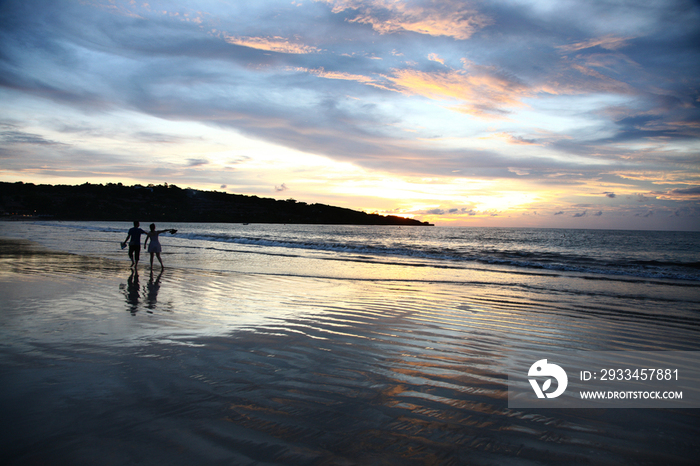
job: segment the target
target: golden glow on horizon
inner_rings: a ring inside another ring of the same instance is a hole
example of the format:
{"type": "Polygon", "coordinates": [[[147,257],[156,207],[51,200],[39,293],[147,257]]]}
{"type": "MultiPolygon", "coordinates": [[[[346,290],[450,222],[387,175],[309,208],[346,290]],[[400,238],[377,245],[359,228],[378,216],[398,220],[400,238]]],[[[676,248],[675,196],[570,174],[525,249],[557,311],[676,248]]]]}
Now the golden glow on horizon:
{"type": "MultiPolygon", "coordinates": [[[[128,121],[131,127],[121,126],[116,135],[98,131],[93,149],[118,155],[111,166],[96,166],[89,172],[70,171],[47,163],[37,167],[26,167],[20,171],[0,170],[0,178],[4,181],[42,182],[56,184],[69,184],[121,182],[125,184],[171,183],[183,187],[280,198],[294,198],[302,202],[331,204],[369,212],[407,217],[444,225],[490,225],[523,215],[533,210],[548,211],[550,216],[560,211],[572,212],[570,204],[574,196],[591,205],[598,211],[603,209],[602,203],[610,201],[605,192],[615,192],[619,198],[630,197],[634,203],[640,199],[633,186],[622,183],[602,185],[594,180],[578,186],[575,191],[565,185],[547,190],[524,179],[473,178],[456,176],[400,176],[381,171],[369,171],[353,164],[299,151],[245,136],[237,132],[199,123],[170,121],[126,112],[124,116],[115,114],[111,118],[128,121]],[[161,170],[158,174],[145,171],[138,176],[124,176],[118,168],[128,157],[136,164],[145,159],[156,161],[161,170]]],[[[45,132],[38,126],[32,130],[46,139],[61,143],[52,150],[61,150],[61,144],[79,144],[82,134],[76,133],[45,132]]],[[[628,178],[659,180],[659,173],[636,172],[627,174],[628,178]]],[[[664,195],[670,199],[685,197],[669,192],[664,195]]],[[[507,139],[507,135],[497,135],[496,140],[507,139]]],[[[673,178],[673,174],[665,173],[666,177],[673,178]]],[[[580,207],[578,214],[587,208],[580,207]]]]}

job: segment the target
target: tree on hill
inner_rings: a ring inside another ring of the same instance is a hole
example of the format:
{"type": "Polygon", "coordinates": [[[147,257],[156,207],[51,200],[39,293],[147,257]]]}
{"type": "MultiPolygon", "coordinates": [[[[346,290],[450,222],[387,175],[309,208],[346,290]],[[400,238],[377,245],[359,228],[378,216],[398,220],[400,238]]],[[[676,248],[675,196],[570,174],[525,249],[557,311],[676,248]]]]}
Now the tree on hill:
{"type": "Polygon", "coordinates": [[[309,204],[292,199],[280,200],[213,191],[201,191],[188,188],[183,189],[171,184],[140,186],[125,186],[121,183],[95,184],[86,183],[78,186],[56,185],[37,185],[30,183],[0,183],[0,212],[4,217],[15,216],[48,217],[62,220],[129,221],[136,219],[149,219],[148,221],[240,223],[354,224],[365,225],[430,225],[426,222],[394,216],[385,216],[322,204],[309,204]]]}

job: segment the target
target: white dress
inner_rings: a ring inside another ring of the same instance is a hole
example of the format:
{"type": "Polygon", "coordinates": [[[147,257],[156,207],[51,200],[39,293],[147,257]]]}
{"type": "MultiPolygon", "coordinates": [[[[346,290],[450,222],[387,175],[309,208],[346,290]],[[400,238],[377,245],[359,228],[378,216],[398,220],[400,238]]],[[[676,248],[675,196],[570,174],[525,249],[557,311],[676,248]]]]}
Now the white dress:
{"type": "Polygon", "coordinates": [[[159,242],[159,235],[160,234],[156,233],[152,235],[149,233],[150,242],[148,248],[148,252],[151,253],[160,253],[161,251],[161,245],[159,242]]]}

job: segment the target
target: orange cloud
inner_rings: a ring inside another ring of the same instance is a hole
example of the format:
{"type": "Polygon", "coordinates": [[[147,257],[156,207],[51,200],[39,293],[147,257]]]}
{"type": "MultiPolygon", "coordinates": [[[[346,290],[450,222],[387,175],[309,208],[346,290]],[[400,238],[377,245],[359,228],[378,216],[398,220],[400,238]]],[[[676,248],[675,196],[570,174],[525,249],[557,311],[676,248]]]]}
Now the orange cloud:
{"type": "Polygon", "coordinates": [[[317,53],[321,50],[315,47],[292,43],[288,40],[281,37],[238,37],[225,35],[224,38],[229,43],[261,50],[270,51],[281,53],[294,54],[302,54],[317,53]]]}
{"type": "Polygon", "coordinates": [[[499,139],[503,140],[509,144],[520,145],[542,145],[534,140],[526,139],[520,136],[513,136],[512,134],[505,132],[501,132],[499,133],[495,133],[490,136],[484,137],[480,139],[499,139]]]}
{"type": "Polygon", "coordinates": [[[428,59],[431,61],[434,61],[442,64],[443,66],[445,63],[445,62],[439,55],[435,53],[432,53],[428,55],[428,59]]]}
{"type": "Polygon", "coordinates": [[[580,42],[573,44],[560,46],[556,47],[566,52],[571,52],[591,48],[598,46],[607,50],[616,50],[626,46],[627,42],[630,38],[624,38],[608,35],[603,37],[580,42]]]}
{"type": "Polygon", "coordinates": [[[375,80],[369,77],[362,75],[353,74],[341,72],[329,71],[325,71],[323,67],[318,69],[306,69],[306,71],[310,73],[327,79],[346,80],[359,82],[365,84],[375,84],[375,80]]]}
{"type": "Polygon", "coordinates": [[[311,69],[300,67],[296,67],[294,68],[288,68],[289,70],[307,73],[326,79],[331,79],[353,81],[363,84],[387,90],[392,90],[394,89],[389,89],[375,79],[367,76],[334,71],[327,71],[323,68],[311,69]]]}
{"type": "Polygon", "coordinates": [[[589,82],[589,87],[604,92],[627,94],[632,93],[632,89],[628,84],[606,76],[590,68],[575,64],[571,64],[572,68],[584,75],[597,79],[599,81],[589,82]]]}
{"type": "Polygon", "coordinates": [[[660,199],[673,200],[685,201],[686,200],[700,200],[700,186],[693,186],[688,188],[679,188],[670,190],[664,193],[651,193],[657,196],[656,197],[660,199]]]}
{"type": "Polygon", "coordinates": [[[605,173],[617,176],[623,179],[627,179],[635,181],[648,181],[654,184],[664,184],[695,185],[700,185],[700,175],[687,171],[682,170],[654,171],[633,171],[627,170],[625,171],[609,171],[605,173]]]}
{"type": "Polygon", "coordinates": [[[393,75],[384,77],[395,86],[397,91],[406,94],[418,95],[437,100],[453,100],[463,102],[454,107],[458,111],[482,117],[494,117],[507,113],[502,107],[516,107],[525,105],[519,99],[532,94],[526,86],[517,82],[485,72],[478,74],[469,74],[463,71],[449,71],[437,73],[431,73],[415,70],[395,70],[393,75]]]}
{"type": "Polygon", "coordinates": [[[436,8],[428,8],[390,0],[322,0],[331,5],[333,13],[338,13],[350,9],[359,11],[359,15],[349,21],[365,24],[370,24],[374,30],[382,34],[394,33],[407,31],[436,36],[447,36],[462,40],[469,39],[476,31],[494,23],[490,18],[466,7],[462,2],[453,4],[447,1],[445,5],[436,4],[436,8]]]}

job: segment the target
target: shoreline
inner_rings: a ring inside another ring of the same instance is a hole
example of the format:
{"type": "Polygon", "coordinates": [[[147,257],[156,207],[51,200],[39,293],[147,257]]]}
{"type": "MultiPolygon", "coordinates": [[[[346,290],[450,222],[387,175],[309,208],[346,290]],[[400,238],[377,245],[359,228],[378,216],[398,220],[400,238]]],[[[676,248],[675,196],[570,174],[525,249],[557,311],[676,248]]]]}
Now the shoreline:
{"type": "MultiPolygon", "coordinates": [[[[591,231],[602,232],[606,231],[619,233],[626,232],[673,233],[685,233],[700,234],[700,229],[674,230],[644,229],[608,228],[572,227],[556,227],[552,226],[546,227],[516,226],[487,226],[481,225],[477,226],[459,225],[442,225],[430,224],[429,226],[450,229],[490,229],[497,230],[501,229],[510,230],[547,230],[564,231],[568,230],[575,231],[591,231]]],[[[416,226],[428,226],[428,225],[375,224],[369,225],[368,224],[302,223],[285,222],[279,223],[253,222],[179,221],[166,223],[199,224],[251,225],[276,225],[339,226],[354,226],[393,227],[416,226]]],[[[10,218],[10,216],[0,216],[0,222],[4,221],[17,222],[25,221],[30,222],[48,222],[52,221],[61,222],[103,222],[104,220],[95,219],[81,220],[38,217],[16,216],[16,218],[10,218]]],[[[133,220],[115,220],[112,222],[118,222],[126,224],[131,224],[133,220]]]]}

